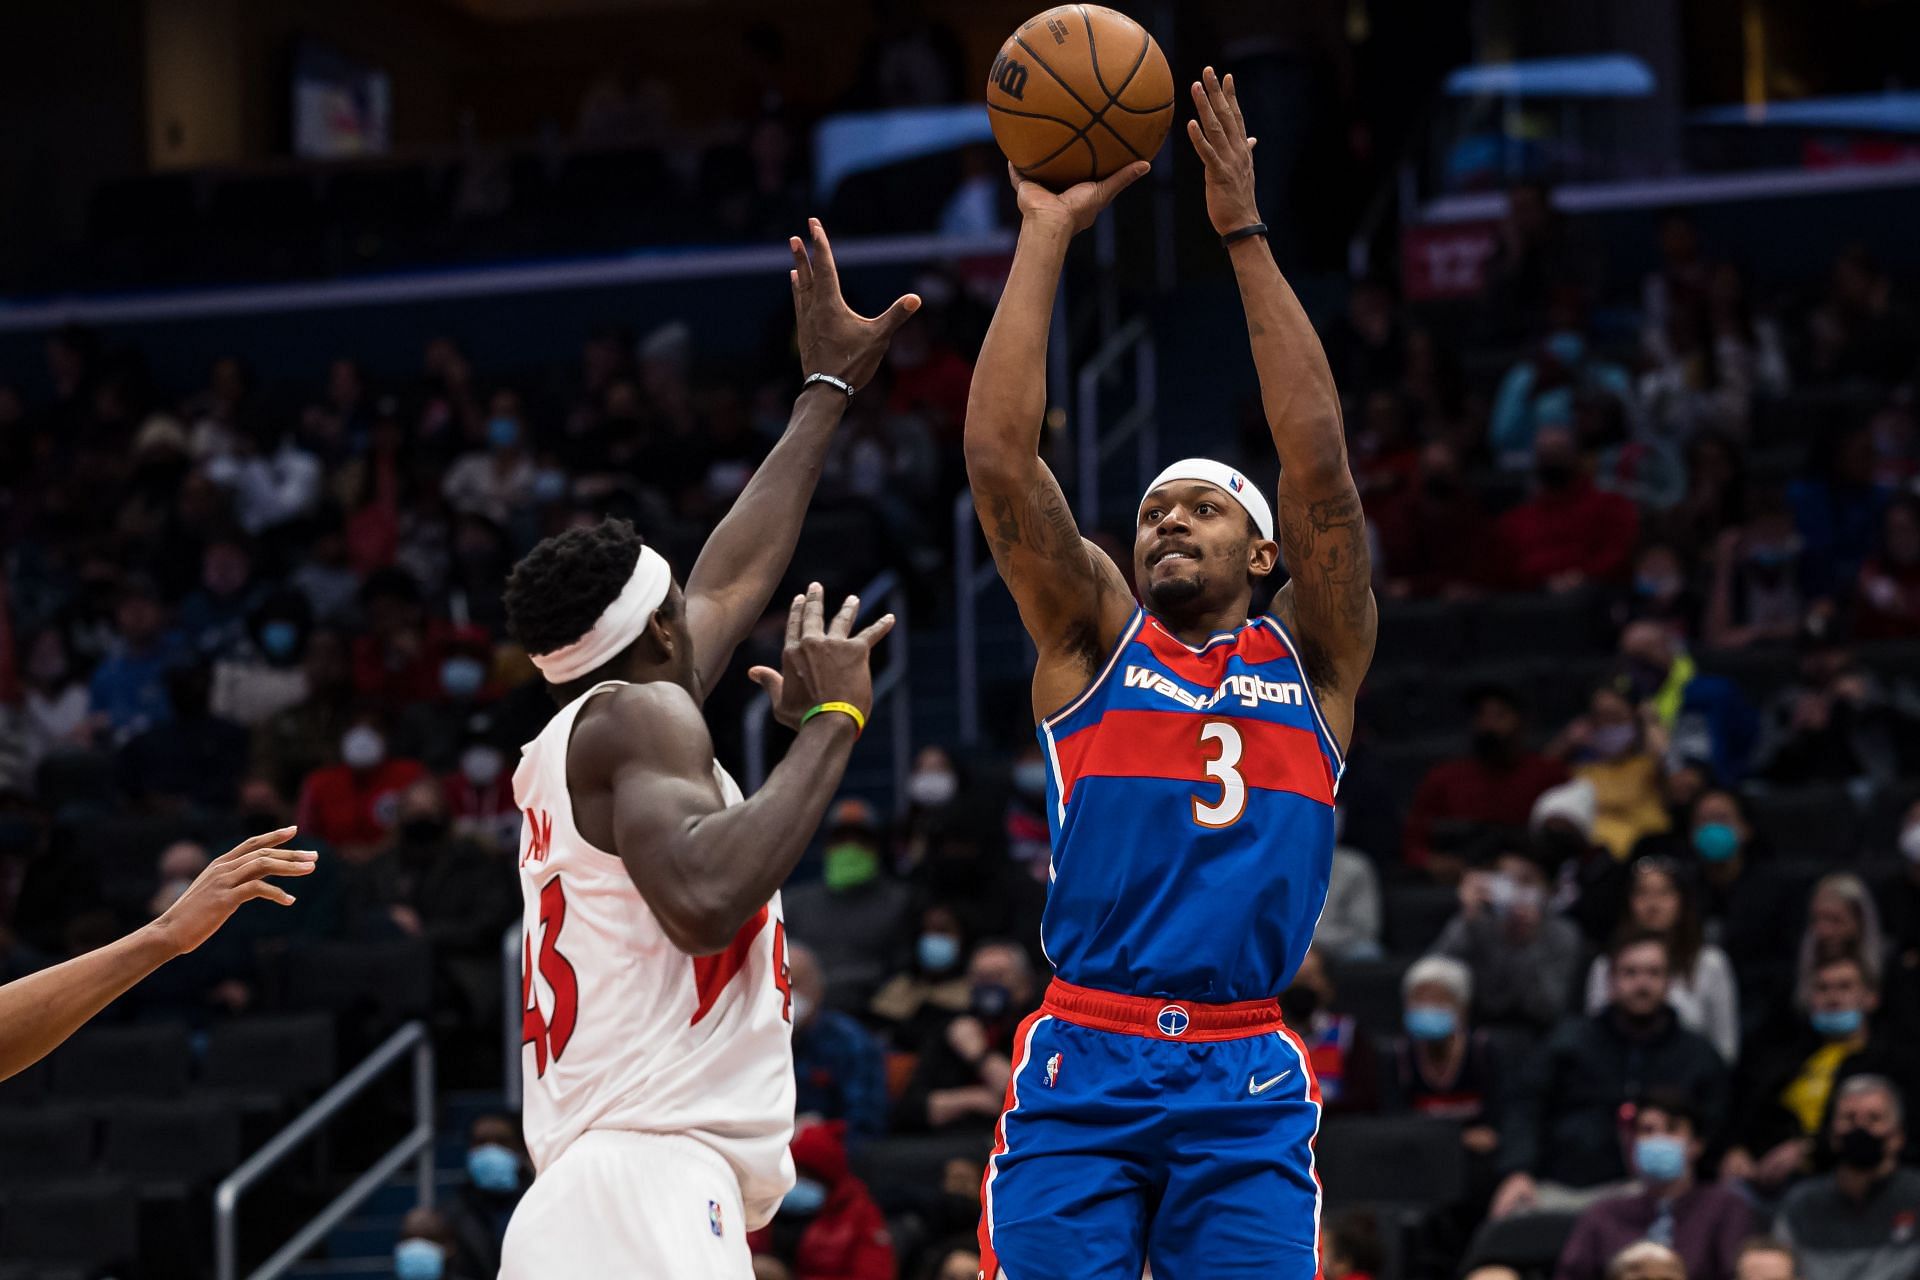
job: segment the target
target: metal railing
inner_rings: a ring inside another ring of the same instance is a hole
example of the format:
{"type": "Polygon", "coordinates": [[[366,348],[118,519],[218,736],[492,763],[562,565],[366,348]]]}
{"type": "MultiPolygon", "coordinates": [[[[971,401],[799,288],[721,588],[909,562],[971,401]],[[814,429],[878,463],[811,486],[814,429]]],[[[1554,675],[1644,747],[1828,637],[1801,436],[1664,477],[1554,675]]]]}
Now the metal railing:
{"type": "MultiPolygon", "coordinates": [[[[885,663],[873,679],[873,706],[876,712],[885,703],[890,719],[893,782],[897,793],[903,791],[911,759],[912,745],[910,696],[906,686],[909,664],[908,600],[898,575],[891,570],[881,573],[857,592],[861,603],[856,628],[883,608],[896,616],[894,631],[881,645],[885,663]]],[[[742,729],[746,771],[745,790],[750,795],[762,786],[767,776],[767,738],[773,703],[764,693],[754,696],[743,714],[742,729]]]]}
{"type": "Polygon", "coordinates": [[[503,1062],[502,1090],[507,1106],[517,1114],[523,1107],[523,1066],[525,996],[523,970],[525,963],[524,941],[525,925],[523,919],[515,919],[503,932],[502,942],[503,1062]]]}
{"type": "Polygon", "coordinates": [[[1080,369],[1077,378],[1077,516],[1084,530],[1099,528],[1101,503],[1100,476],[1104,465],[1131,441],[1136,445],[1141,488],[1154,474],[1158,448],[1156,411],[1157,361],[1151,326],[1146,316],[1140,314],[1118,329],[1080,369]],[[1110,426],[1102,423],[1101,402],[1103,382],[1130,354],[1134,359],[1135,403],[1110,426]]]}
{"type": "Polygon", "coordinates": [[[977,522],[970,490],[964,490],[956,496],[953,513],[957,717],[960,743],[968,748],[979,743],[981,726],[978,617],[980,595],[998,581],[997,569],[989,556],[983,563],[978,555],[977,522]]]}
{"type": "Polygon", "coordinates": [[[322,1127],[404,1055],[412,1054],[414,1125],[398,1143],[355,1180],[259,1267],[247,1273],[247,1280],[271,1280],[285,1272],[410,1160],[415,1160],[418,1204],[432,1205],[434,1189],[433,1149],[434,1133],[433,1081],[434,1063],[432,1044],[424,1022],[407,1022],[219,1184],[214,1199],[217,1279],[239,1280],[237,1219],[240,1197],[299,1145],[322,1127]]]}

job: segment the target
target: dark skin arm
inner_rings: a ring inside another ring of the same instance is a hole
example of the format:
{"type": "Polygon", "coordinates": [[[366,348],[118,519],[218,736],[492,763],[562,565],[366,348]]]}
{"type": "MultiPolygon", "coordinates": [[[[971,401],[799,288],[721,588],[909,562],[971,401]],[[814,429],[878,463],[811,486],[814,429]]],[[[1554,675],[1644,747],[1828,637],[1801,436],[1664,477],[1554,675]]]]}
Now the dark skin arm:
{"type": "Polygon", "coordinates": [[[580,716],[568,754],[568,780],[580,832],[594,845],[619,855],[635,885],[675,946],[693,956],[720,952],[784,882],[804,852],[842,778],[857,733],[851,717],[827,712],[801,725],[800,716],[823,701],[846,701],[867,712],[871,702],[870,651],[893,625],[891,614],[854,635],[858,601],[851,597],[829,624],[823,618],[823,592],[817,583],[792,603],[782,673],[755,667],[753,677],[774,695],[777,718],[799,731],[792,746],[758,793],[738,806],[726,807],[713,772],[713,746],[698,706],[686,690],[669,680],[635,684],[606,694],[580,716]]]}
{"type": "MultiPolygon", "coordinates": [[[[788,566],[833,435],[846,410],[847,396],[832,386],[817,384],[801,392],[785,432],[708,540],[689,574],[685,589],[697,687],[703,696],[727,665],[736,648],[762,616],[788,566]]],[[[809,221],[809,241],[789,240],[795,264],[790,274],[803,374],[829,373],[860,388],[873,377],[894,333],[920,306],[918,295],[904,295],[877,319],[862,318],[845,304],[828,237],[818,219],[809,221]]]]}
{"type": "Polygon", "coordinates": [[[308,875],[316,865],[314,852],[281,848],[296,832],[290,827],[251,838],[209,864],[182,895],[155,920],[115,942],[0,987],[0,1081],[24,1069],[57,1047],[103,1008],[169,960],[199,947],[246,901],[257,898],[289,906],[295,899],[267,877],[308,875]]]}
{"type": "MultiPolygon", "coordinates": [[[[1331,370],[1310,320],[1281,273],[1263,236],[1236,241],[1229,249],[1242,298],[1266,416],[1281,464],[1278,517],[1282,556],[1291,580],[1276,596],[1271,609],[1292,631],[1333,732],[1344,747],[1352,733],[1354,698],[1371,662],[1378,624],[1364,514],[1348,463],[1340,403],[1331,370]]],[[[1197,117],[1188,124],[1189,137],[1205,165],[1208,211],[1216,231],[1222,235],[1259,222],[1252,159],[1254,139],[1247,137],[1231,74],[1222,82],[1209,67],[1192,87],[1197,117]]]]}
{"type": "Polygon", "coordinates": [[[1084,688],[1131,615],[1135,603],[1118,568],[1106,554],[1081,536],[1058,482],[1038,453],[1046,404],[1046,351],[1057,285],[1073,235],[1091,225],[1109,201],[1148,170],[1141,162],[1098,183],[1082,183],[1058,194],[1013,175],[1022,221],[1010,274],[982,348],[970,391],[964,437],[968,477],[976,508],[999,571],[1038,650],[1032,697],[1036,719],[1057,709],[1084,688]]]}

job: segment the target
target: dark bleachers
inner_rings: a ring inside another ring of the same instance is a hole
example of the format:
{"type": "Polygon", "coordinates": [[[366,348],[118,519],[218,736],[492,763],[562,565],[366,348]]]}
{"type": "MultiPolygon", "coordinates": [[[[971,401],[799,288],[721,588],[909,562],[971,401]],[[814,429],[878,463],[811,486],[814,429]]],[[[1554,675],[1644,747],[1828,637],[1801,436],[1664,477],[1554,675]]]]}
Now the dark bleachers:
{"type": "Polygon", "coordinates": [[[1374,664],[1377,669],[1386,670],[1404,666],[1438,670],[1463,658],[1467,651],[1468,621],[1465,611],[1454,603],[1442,601],[1396,601],[1382,606],[1374,664]]]}
{"type": "Polygon", "coordinates": [[[191,1057],[186,1027],[176,1024],[117,1028],[111,1027],[83,1030],[51,1055],[53,1092],[62,1097],[91,1099],[112,1098],[165,1098],[180,1095],[188,1085],[191,1057]]]}
{"type": "Polygon", "coordinates": [[[892,1211],[922,1202],[928,1188],[940,1186],[946,1163],[956,1157],[983,1163],[991,1150],[991,1136],[977,1131],[879,1137],[862,1143],[851,1154],[852,1169],[867,1185],[882,1208],[892,1211]]]}
{"type": "Polygon", "coordinates": [[[1572,1230],[1577,1214],[1556,1212],[1521,1214],[1483,1223],[1470,1245],[1462,1269],[1463,1273],[1481,1265],[1510,1265],[1524,1275],[1533,1271],[1550,1272],[1572,1230]]]}
{"type": "Polygon", "coordinates": [[[1418,955],[1427,951],[1459,906],[1458,891],[1449,886],[1411,883],[1387,885],[1383,893],[1383,931],[1386,950],[1397,955],[1418,955]]]}
{"type": "Polygon", "coordinates": [[[1399,1026],[1402,1014],[1400,984],[1411,959],[1404,957],[1386,959],[1337,962],[1328,965],[1337,992],[1335,1003],[1339,1009],[1356,1017],[1364,1029],[1377,1033],[1399,1026]]]}
{"type": "Polygon", "coordinates": [[[335,1079],[335,1034],[331,1019],[324,1015],[259,1016],[215,1026],[209,1035],[199,1083],[214,1089],[273,1093],[283,1097],[322,1090],[335,1079]]]}
{"type": "Polygon", "coordinates": [[[1471,620],[1470,658],[1476,662],[1523,661],[1552,656],[1575,656],[1608,648],[1605,636],[1596,627],[1595,605],[1588,596],[1578,593],[1566,596],[1505,596],[1463,608],[1471,620]]]}
{"type": "Polygon", "coordinates": [[[236,1167],[241,1157],[239,1116],[235,1108],[213,1099],[202,1098],[167,1102],[126,1102],[113,1107],[105,1116],[102,1163],[116,1175],[131,1178],[144,1186],[157,1184],[184,1190],[213,1180],[236,1167]]]}
{"type": "Polygon", "coordinates": [[[1764,835],[1777,857],[1787,861],[1843,862],[1855,856],[1863,817],[1846,787],[1837,783],[1788,789],[1757,791],[1746,797],[1753,827],[1764,835]]]}
{"type": "Polygon", "coordinates": [[[127,1182],[116,1179],[91,1179],[16,1191],[10,1195],[0,1221],[0,1258],[38,1263],[72,1263],[102,1269],[131,1262],[136,1251],[137,1200],[127,1182]]]}
{"type": "Polygon", "coordinates": [[[0,1186],[33,1186],[50,1179],[81,1176],[91,1169],[94,1151],[94,1118],[79,1107],[44,1106],[31,1109],[0,1111],[0,1186]]]}
{"type": "Polygon", "coordinates": [[[1450,1203],[1464,1194],[1467,1171],[1458,1122],[1419,1116],[1343,1116],[1324,1119],[1315,1148],[1315,1166],[1329,1203],[1366,1201],[1432,1205],[1450,1203]]]}
{"type": "Polygon", "coordinates": [[[51,1071],[49,1063],[44,1059],[0,1082],[0,1112],[18,1108],[30,1108],[41,1104],[49,1090],[51,1071]]]}
{"type": "Polygon", "coordinates": [[[311,942],[287,952],[283,968],[287,1006],[302,1009],[324,1009],[342,1013],[373,1010],[384,1020],[399,1022],[430,1007],[432,984],[431,952],[424,940],[409,939],[389,942],[311,942]]]}

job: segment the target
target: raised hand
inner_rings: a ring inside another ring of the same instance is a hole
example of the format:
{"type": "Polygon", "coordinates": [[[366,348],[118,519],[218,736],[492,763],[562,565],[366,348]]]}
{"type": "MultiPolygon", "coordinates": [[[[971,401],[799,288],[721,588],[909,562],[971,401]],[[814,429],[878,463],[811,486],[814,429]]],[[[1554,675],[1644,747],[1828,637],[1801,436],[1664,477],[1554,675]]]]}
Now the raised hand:
{"type": "Polygon", "coordinates": [[[870,711],[873,698],[870,665],[871,651],[893,627],[896,617],[889,613],[856,634],[851,630],[859,610],[859,597],[850,595],[829,623],[824,618],[824,590],[817,581],[791,603],[781,671],[758,665],[747,674],[772,697],[776,719],[790,728],[797,728],[806,712],[827,701],[843,701],[856,706],[864,715],[870,711]]]}
{"type": "Polygon", "coordinates": [[[922,304],[918,294],[902,295],[878,318],[862,317],[845,303],[829,240],[819,219],[810,219],[808,241],[793,236],[788,243],[795,263],[790,275],[798,329],[798,344],[805,374],[828,373],[858,388],[871,380],[894,334],[922,304]]]}
{"type": "Polygon", "coordinates": [[[286,907],[296,901],[292,895],[269,881],[268,877],[309,875],[314,869],[318,855],[311,851],[281,848],[298,830],[291,826],[252,837],[210,863],[155,923],[155,927],[177,954],[194,950],[218,930],[242,903],[259,897],[286,907]]]}
{"type": "Polygon", "coordinates": [[[1022,177],[1011,163],[1007,167],[1023,219],[1047,222],[1066,227],[1075,234],[1090,227],[1104,209],[1125,189],[1149,172],[1150,166],[1146,161],[1138,161],[1101,180],[1081,183],[1056,193],[1038,182],[1022,177]]]}
{"type": "Polygon", "coordinates": [[[1255,189],[1252,153],[1258,139],[1248,136],[1231,73],[1222,81],[1211,66],[1190,86],[1197,114],[1187,125],[1188,136],[1205,167],[1205,189],[1209,216],[1217,234],[1223,235],[1260,222],[1255,189]]]}

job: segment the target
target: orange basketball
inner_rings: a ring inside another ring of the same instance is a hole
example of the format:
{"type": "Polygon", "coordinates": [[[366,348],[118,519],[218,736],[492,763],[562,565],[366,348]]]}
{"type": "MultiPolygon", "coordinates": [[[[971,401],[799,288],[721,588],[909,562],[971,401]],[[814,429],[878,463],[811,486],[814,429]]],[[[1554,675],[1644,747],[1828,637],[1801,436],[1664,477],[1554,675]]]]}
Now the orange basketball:
{"type": "Polygon", "coordinates": [[[986,94],[997,144],[1022,175],[1056,189],[1105,177],[1138,160],[1150,159],[1164,142],[1174,116],[1174,85],[1167,61],[1151,35],[1135,21],[1112,9],[1090,4],[1067,4],[1045,11],[1023,24],[1003,45],[990,73],[986,94]]]}

